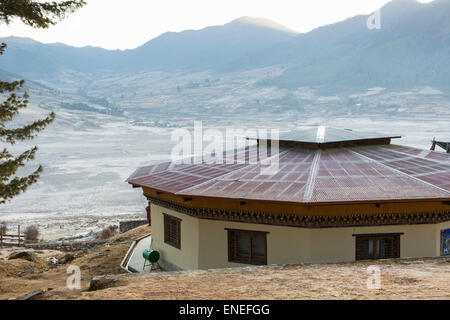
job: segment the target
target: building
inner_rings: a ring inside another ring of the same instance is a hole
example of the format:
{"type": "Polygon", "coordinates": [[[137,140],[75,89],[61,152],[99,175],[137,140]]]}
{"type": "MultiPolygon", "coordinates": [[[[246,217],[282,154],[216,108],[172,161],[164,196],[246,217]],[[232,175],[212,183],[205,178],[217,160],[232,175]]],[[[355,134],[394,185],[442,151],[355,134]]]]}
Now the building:
{"type": "Polygon", "coordinates": [[[128,183],[141,188],[151,204],[152,248],[161,252],[161,265],[168,270],[186,270],[272,264],[338,262],[373,259],[440,256],[449,253],[450,219],[450,154],[390,144],[396,136],[369,134],[358,134],[353,131],[319,127],[321,128],[296,132],[286,137],[280,137],[277,151],[272,140],[267,142],[270,156],[278,160],[279,170],[271,176],[261,174],[264,165],[255,154],[262,149],[267,141],[258,140],[256,145],[243,150],[228,152],[225,159],[242,159],[223,163],[195,162],[191,164],[164,163],[140,168],[128,179],[128,183]]]}

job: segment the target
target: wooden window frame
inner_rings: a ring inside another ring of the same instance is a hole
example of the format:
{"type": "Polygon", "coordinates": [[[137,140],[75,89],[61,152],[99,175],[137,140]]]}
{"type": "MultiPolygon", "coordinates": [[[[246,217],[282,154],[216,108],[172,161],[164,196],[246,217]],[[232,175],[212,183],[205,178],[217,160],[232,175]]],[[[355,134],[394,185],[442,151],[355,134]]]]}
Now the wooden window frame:
{"type": "Polygon", "coordinates": [[[254,265],[267,265],[267,234],[270,232],[267,232],[248,230],[230,229],[226,228],[227,232],[228,240],[228,262],[247,264],[254,265]],[[245,235],[249,237],[248,259],[245,259],[237,257],[237,253],[236,236],[238,235],[245,235]],[[257,237],[262,237],[264,240],[264,258],[260,260],[253,257],[252,252],[252,240],[257,237]]]}
{"type": "Polygon", "coordinates": [[[181,250],[181,219],[167,214],[163,214],[164,218],[164,241],[165,243],[174,247],[181,250]]]}
{"type": "Polygon", "coordinates": [[[401,241],[400,237],[404,233],[393,233],[389,234],[369,234],[353,235],[355,238],[355,261],[369,260],[386,259],[391,259],[400,258],[400,241],[401,241]],[[384,239],[389,239],[393,241],[393,244],[391,250],[391,256],[387,258],[377,258],[377,251],[376,242],[374,242],[375,245],[373,249],[373,257],[363,258],[361,252],[361,246],[363,241],[372,240],[382,240],[384,239]]]}

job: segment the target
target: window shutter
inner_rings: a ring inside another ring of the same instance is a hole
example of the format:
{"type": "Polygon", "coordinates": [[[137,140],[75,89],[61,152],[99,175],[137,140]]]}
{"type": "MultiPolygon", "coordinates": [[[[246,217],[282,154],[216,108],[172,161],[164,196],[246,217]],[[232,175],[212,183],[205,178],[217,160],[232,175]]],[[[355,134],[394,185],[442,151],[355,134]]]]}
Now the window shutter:
{"type": "Polygon", "coordinates": [[[393,243],[394,241],[393,248],[394,246],[393,258],[400,258],[400,235],[395,235],[393,243]]]}
{"type": "Polygon", "coordinates": [[[164,242],[178,249],[181,249],[181,219],[164,214],[164,242]]]}
{"type": "Polygon", "coordinates": [[[355,242],[356,242],[355,249],[356,247],[355,260],[361,260],[361,237],[356,237],[355,242]]]}

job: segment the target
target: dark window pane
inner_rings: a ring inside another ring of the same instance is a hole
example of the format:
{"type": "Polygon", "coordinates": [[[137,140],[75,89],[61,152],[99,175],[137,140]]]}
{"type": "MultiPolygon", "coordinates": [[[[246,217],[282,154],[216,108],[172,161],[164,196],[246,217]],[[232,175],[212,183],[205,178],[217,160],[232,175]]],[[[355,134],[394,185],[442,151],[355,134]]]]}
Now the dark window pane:
{"type": "Polygon", "coordinates": [[[393,239],[391,238],[388,238],[380,240],[380,256],[379,254],[380,259],[394,258],[393,257],[393,239]]]}
{"type": "Polygon", "coordinates": [[[374,252],[374,240],[368,240],[368,254],[366,255],[370,256],[373,256],[374,252]]]}
{"type": "Polygon", "coordinates": [[[250,244],[250,240],[248,236],[242,234],[237,236],[237,256],[241,258],[246,258],[248,259],[250,252],[249,253],[250,244]]]}
{"type": "Polygon", "coordinates": [[[254,237],[252,240],[252,257],[257,259],[259,260],[264,259],[265,255],[265,238],[261,237],[254,237]]]}

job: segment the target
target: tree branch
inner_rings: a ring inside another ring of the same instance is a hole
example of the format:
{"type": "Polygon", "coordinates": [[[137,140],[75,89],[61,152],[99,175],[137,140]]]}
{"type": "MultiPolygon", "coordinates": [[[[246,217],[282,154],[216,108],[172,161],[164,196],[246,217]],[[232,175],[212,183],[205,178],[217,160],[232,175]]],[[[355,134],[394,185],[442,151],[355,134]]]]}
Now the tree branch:
{"type": "Polygon", "coordinates": [[[0,3],[0,20],[8,24],[15,18],[20,18],[24,24],[28,25],[35,28],[47,28],[52,25],[65,18],[67,13],[72,13],[82,7],[87,3],[83,0],[77,0],[57,2],[53,1],[49,2],[41,2],[30,0],[2,0],[0,3]]]}
{"type": "Polygon", "coordinates": [[[5,159],[10,159],[0,163],[0,182],[3,183],[7,182],[11,176],[15,174],[20,167],[24,167],[26,162],[33,160],[38,149],[39,148],[35,147],[29,150],[28,150],[20,155],[15,159],[5,148],[0,154],[0,158],[5,159]]]}
{"type": "Polygon", "coordinates": [[[44,129],[44,128],[54,120],[56,115],[53,111],[46,119],[38,120],[29,125],[25,126],[21,128],[12,129],[0,128],[0,141],[7,142],[5,143],[15,144],[17,140],[19,141],[30,140],[35,138],[37,133],[44,129]]]}
{"type": "Polygon", "coordinates": [[[35,183],[39,179],[40,175],[43,171],[43,167],[39,165],[39,168],[31,174],[25,177],[17,177],[13,179],[8,183],[0,183],[0,204],[4,204],[8,200],[27,190],[26,189],[30,186],[35,183]]]}

